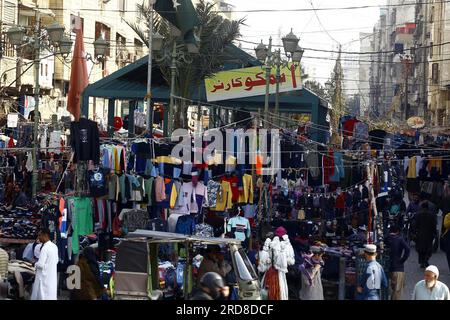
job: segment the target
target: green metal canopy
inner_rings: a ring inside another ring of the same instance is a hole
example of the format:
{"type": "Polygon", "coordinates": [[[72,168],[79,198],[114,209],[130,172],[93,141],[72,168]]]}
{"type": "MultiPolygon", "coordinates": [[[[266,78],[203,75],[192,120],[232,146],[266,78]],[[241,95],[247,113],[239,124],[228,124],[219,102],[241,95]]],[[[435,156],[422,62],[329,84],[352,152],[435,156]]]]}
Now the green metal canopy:
{"type": "MultiPolygon", "coordinates": [[[[90,85],[83,91],[82,110],[82,114],[87,117],[89,112],[89,98],[94,97],[105,98],[111,101],[120,100],[132,100],[136,101],[143,100],[147,93],[147,87],[148,57],[146,56],[133,63],[90,85]]],[[[314,124],[322,126],[329,126],[326,117],[328,110],[328,103],[306,88],[302,88],[304,89],[280,94],[279,98],[280,108],[280,112],[296,114],[305,113],[311,114],[311,119],[314,124]]],[[[225,50],[228,57],[223,70],[227,70],[262,65],[259,61],[236,46],[230,46],[225,50]]],[[[265,95],[213,102],[216,105],[224,106],[241,111],[256,111],[264,108],[264,103],[265,95]]],[[[170,98],[170,90],[157,65],[154,64],[152,72],[152,99],[156,102],[168,102],[170,98]]],[[[203,83],[200,88],[193,88],[194,95],[191,98],[192,100],[207,103],[205,89],[203,83]]],[[[313,133],[315,140],[325,142],[325,130],[317,130],[317,133],[313,133]]],[[[273,111],[275,100],[275,95],[271,94],[269,98],[271,108],[273,111]]]]}

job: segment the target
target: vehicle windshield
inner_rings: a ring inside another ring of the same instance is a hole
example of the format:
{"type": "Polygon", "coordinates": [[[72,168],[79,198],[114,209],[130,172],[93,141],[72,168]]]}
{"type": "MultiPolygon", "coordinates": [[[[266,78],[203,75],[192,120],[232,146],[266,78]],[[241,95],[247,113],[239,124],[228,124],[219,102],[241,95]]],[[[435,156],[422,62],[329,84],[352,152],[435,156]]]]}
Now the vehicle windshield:
{"type": "Polygon", "coordinates": [[[234,253],[235,257],[235,260],[239,277],[241,279],[245,281],[250,281],[258,278],[257,277],[257,276],[250,261],[242,248],[239,249],[239,250],[234,253]]]}

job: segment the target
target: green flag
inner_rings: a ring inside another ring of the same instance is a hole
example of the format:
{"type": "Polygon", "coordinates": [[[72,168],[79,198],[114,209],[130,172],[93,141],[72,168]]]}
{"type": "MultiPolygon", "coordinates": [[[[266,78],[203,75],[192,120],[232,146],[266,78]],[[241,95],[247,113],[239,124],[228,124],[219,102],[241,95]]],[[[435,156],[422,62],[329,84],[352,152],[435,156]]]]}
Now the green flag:
{"type": "Polygon", "coordinates": [[[192,0],[157,0],[154,7],[155,11],[181,31],[182,37],[186,43],[196,43],[194,36],[193,30],[195,26],[199,25],[200,22],[198,18],[197,13],[191,1],[192,0]]]}

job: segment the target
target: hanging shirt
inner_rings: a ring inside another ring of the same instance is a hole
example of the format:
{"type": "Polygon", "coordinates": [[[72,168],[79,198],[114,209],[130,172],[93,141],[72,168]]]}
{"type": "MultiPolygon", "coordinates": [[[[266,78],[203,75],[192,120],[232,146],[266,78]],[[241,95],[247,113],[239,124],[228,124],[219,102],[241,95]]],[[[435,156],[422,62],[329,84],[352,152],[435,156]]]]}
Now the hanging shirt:
{"type": "Polygon", "coordinates": [[[252,176],[248,174],[244,174],[242,180],[243,178],[243,190],[244,191],[239,194],[238,202],[241,203],[248,203],[253,204],[253,181],[252,176]]]}
{"type": "Polygon", "coordinates": [[[72,226],[73,230],[72,237],[72,250],[75,255],[79,252],[79,242],[78,237],[82,235],[87,235],[93,233],[93,218],[92,203],[90,198],[85,198],[77,197],[73,199],[72,226]]]}
{"type": "Polygon", "coordinates": [[[191,213],[191,203],[193,199],[193,194],[195,191],[195,201],[197,202],[197,206],[198,210],[201,210],[204,201],[208,202],[207,189],[201,181],[197,183],[196,187],[193,187],[192,182],[187,182],[182,185],[180,194],[178,194],[178,197],[182,196],[181,200],[176,202],[176,206],[171,210],[171,214],[175,213],[178,214],[186,214],[191,213]]]}
{"type": "Polygon", "coordinates": [[[152,197],[154,178],[152,177],[148,178],[150,179],[145,179],[144,182],[145,195],[147,196],[147,203],[148,205],[152,205],[152,197]]]}
{"type": "Polygon", "coordinates": [[[216,206],[211,208],[211,210],[216,211],[224,211],[227,209],[231,209],[233,204],[232,197],[232,193],[231,186],[230,182],[226,181],[222,181],[221,184],[221,191],[218,195],[216,201],[216,206]]]}
{"type": "Polygon", "coordinates": [[[71,122],[70,130],[71,142],[71,146],[74,152],[74,157],[73,162],[75,163],[79,160],[87,161],[88,160],[93,160],[95,164],[98,164],[100,159],[100,153],[99,132],[98,127],[96,122],[84,118],[80,118],[79,122],[71,122]]]}
{"type": "Polygon", "coordinates": [[[157,176],[154,183],[155,183],[155,192],[156,202],[161,202],[166,199],[164,198],[166,197],[164,180],[161,176],[157,176]]]}
{"type": "Polygon", "coordinates": [[[232,200],[234,203],[238,201],[239,197],[238,183],[238,179],[237,176],[225,176],[223,177],[222,177],[221,181],[226,181],[230,183],[232,194],[232,200]]]}
{"type": "Polygon", "coordinates": [[[248,238],[249,238],[251,233],[249,220],[248,219],[243,217],[238,216],[230,219],[227,224],[227,231],[230,232],[234,232],[234,234],[235,238],[244,241],[248,238]]]}
{"type": "Polygon", "coordinates": [[[49,146],[49,147],[48,151],[56,154],[60,154],[61,152],[61,135],[62,135],[61,131],[54,131],[50,133],[49,146]]]}
{"type": "Polygon", "coordinates": [[[417,178],[418,174],[418,171],[416,169],[416,156],[413,156],[410,160],[407,174],[407,178],[417,178]]]}
{"type": "Polygon", "coordinates": [[[345,177],[345,173],[343,165],[343,157],[342,153],[338,152],[334,152],[334,174],[331,175],[330,180],[330,181],[334,182],[338,182],[345,177]]]}
{"type": "Polygon", "coordinates": [[[215,181],[211,180],[209,180],[207,184],[208,202],[204,204],[207,207],[215,207],[217,203],[217,199],[220,195],[222,191],[221,190],[221,184],[215,181]]]}
{"type": "Polygon", "coordinates": [[[107,193],[106,182],[106,177],[107,171],[99,168],[98,170],[89,170],[88,172],[88,176],[89,188],[91,197],[101,197],[106,195],[107,193]]]}

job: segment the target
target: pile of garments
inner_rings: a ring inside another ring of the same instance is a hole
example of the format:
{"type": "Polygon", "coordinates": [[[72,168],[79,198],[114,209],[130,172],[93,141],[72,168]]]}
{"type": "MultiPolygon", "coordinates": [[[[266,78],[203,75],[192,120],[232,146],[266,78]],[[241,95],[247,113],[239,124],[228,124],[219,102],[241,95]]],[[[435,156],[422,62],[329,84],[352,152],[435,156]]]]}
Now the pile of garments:
{"type": "Polygon", "coordinates": [[[23,208],[17,208],[12,210],[0,209],[0,237],[6,238],[23,239],[36,239],[39,229],[41,221],[41,215],[37,213],[31,209],[23,208]]]}

